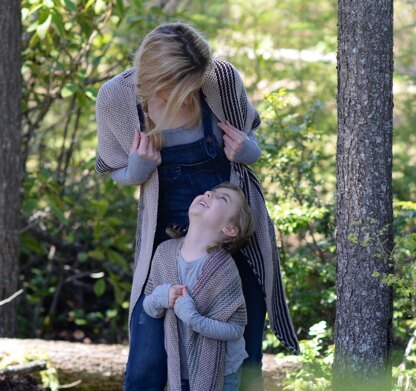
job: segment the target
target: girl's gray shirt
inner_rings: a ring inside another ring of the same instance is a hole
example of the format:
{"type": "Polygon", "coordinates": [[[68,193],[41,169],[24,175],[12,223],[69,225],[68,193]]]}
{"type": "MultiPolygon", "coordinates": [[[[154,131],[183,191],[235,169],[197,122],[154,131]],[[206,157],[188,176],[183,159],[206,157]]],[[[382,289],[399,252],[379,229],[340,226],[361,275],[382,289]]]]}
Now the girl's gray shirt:
{"type": "MultiPolygon", "coordinates": [[[[245,347],[245,341],[243,337],[244,327],[231,323],[223,322],[200,315],[196,308],[192,298],[189,294],[176,302],[174,309],[178,317],[179,345],[180,349],[181,369],[181,376],[184,380],[189,378],[187,362],[187,353],[186,344],[188,327],[197,332],[207,337],[227,341],[225,349],[225,370],[224,375],[228,375],[237,371],[248,356],[245,347]]],[[[200,275],[204,264],[208,258],[208,254],[190,262],[185,261],[179,251],[177,258],[178,272],[180,283],[186,285],[189,293],[192,294],[192,290],[200,275]]],[[[168,294],[171,284],[166,284],[157,286],[151,295],[145,297],[143,304],[145,312],[150,316],[156,318],[162,317],[165,311],[168,307],[168,294]]]]}

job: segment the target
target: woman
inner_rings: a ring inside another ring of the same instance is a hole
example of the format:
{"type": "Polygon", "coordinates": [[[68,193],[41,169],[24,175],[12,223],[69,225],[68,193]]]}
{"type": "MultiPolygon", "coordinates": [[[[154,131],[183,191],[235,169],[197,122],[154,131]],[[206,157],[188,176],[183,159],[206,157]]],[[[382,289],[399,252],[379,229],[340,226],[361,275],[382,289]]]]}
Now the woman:
{"type": "Polygon", "coordinates": [[[109,172],[112,178],[122,184],[141,185],[134,271],[130,310],[130,351],[124,384],[125,390],[163,390],[166,380],[166,357],[163,344],[163,321],[149,318],[143,311],[143,292],[148,276],[153,251],[159,243],[167,239],[166,228],[173,225],[186,228],[188,221],[187,211],[194,197],[222,182],[229,181],[239,186],[247,197],[255,217],[256,231],[249,246],[234,257],[241,276],[247,308],[248,322],[244,334],[248,356],[245,362],[242,382],[249,390],[258,389],[261,378],[262,340],[266,308],[269,314],[272,329],[281,342],[293,353],[298,353],[299,349],[284,297],[273,225],[268,215],[259,183],[247,165],[260,158],[261,151],[257,144],[254,132],[260,125],[260,119],[257,112],[247,99],[240,75],[230,63],[212,60],[209,45],[197,31],[183,23],[161,25],[146,36],[135,55],[135,67],[116,76],[101,87],[97,100],[98,152],[96,167],[98,172],[109,172]]]}

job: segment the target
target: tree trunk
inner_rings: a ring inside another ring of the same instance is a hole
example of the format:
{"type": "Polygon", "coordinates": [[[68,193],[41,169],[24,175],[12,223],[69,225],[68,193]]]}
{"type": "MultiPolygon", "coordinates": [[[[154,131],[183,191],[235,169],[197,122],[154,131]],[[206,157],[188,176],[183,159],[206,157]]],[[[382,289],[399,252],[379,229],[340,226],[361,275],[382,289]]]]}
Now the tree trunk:
{"type": "MultiPolygon", "coordinates": [[[[21,65],[21,2],[14,0],[4,0],[0,14],[0,75],[0,122],[1,126],[0,133],[0,301],[7,298],[16,292],[18,284],[19,227],[20,205],[20,166],[21,112],[21,77],[20,73],[21,65]]],[[[16,301],[14,300],[0,306],[0,336],[14,336],[16,328],[16,301]]]]}
{"type": "Polygon", "coordinates": [[[392,273],[390,255],[393,246],[392,227],[393,216],[392,207],[392,111],[393,107],[392,86],[393,64],[393,0],[339,0],[338,31],[338,120],[337,168],[337,309],[335,331],[334,390],[373,390],[381,391],[390,389],[391,373],[389,358],[392,340],[392,292],[376,274],[392,273]]]}

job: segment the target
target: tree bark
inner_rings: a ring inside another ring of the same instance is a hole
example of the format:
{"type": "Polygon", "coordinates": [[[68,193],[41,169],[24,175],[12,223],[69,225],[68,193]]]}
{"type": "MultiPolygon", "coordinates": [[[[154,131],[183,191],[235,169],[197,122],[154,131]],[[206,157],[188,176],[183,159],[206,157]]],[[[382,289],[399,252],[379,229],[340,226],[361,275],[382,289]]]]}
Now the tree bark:
{"type": "Polygon", "coordinates": [[[392,273],[390,254],[393,247],[392,224],[393,220],[392,203],[392,163],[393,105],[392,86],[393,64],[393,0],[338,0],[338,130],[337,153],[337,307],[335,332],[334,390],[373,390],[381,391],[390,389],[391,370],[389,361],[392,339],[392,291],[375,275],[392,273]]]}
{"type": "MultiPolygon", "coordinates": [[[[2,9],[0,13],[0,50],[1,54],[0,59],[0,122],[1,126],[0,135],[0,302],[17,292],[18,280],[19,231],[21,170],[20,159],[21,119],[21,19],[21,2],[14,0],[4,0],[2,4],[2,9]]],[[[16,301],[14,300],[0,307],[0,336],[14,336],[16,328],[16,301]]]]}

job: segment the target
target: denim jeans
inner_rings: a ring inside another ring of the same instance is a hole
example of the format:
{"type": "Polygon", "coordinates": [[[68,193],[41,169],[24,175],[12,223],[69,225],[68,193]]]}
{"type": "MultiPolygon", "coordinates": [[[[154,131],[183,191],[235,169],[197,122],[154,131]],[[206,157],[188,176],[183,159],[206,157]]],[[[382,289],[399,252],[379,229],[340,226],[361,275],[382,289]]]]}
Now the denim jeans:
{"type": "Polygon", "coordinates": [[[244,337],[248,356],[243,363],[242,370],[240,391],[261,391],[264,389],[262,371],[262,346],[266,309],[265,296],[262,289],[247,260],[240,252],[232,256],[236,263],[242,282],[243,293],[246,301],[247,315],[248,322],[245,328],[244,337]]]}
{"type": "Polygon", "coordinates": [[[163,391],[167,380],[167,357],[163,341],[164,331],[163,318],[155,319],[147,315],[143,308],[143,301],[145,296],[143,293],[139,298],[132,313],[131,322],[130,347],[129,355],[125,373],[123,391],[163,391]]]}
{"type": "MultiPolygon", "coordinates": [[[[224,386],[223,391],[239,391],[240,387],[241,375],[242,369],[241,366],[239,370],[224,377],[224,386]]],[[[181,379],[181,391],[190,391],[190,389],[189,380],[185,379],[181,379]]]]}

